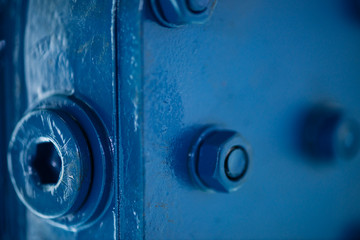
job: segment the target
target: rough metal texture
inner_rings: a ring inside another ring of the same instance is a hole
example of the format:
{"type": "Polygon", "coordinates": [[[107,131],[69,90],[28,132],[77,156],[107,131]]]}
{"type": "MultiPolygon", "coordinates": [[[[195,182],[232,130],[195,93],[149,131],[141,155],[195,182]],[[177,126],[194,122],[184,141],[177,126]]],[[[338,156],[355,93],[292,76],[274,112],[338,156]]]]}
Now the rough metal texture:
{"type": "Polygon", "coordinates": [[[320,165],[309,160],[296,146],[299,123],[305,110],[324,100],[338,104],[355,118],[359,120],[360,10],[354,7],[354,1],[329,0],[305,1],[230,0],[218,2],[210,21],[202,25],[188,25],[178,28],[167,28],[159,24],[148,1],[93,0],[2,1],[0,5],[10,10],[0,16],[0,40],[6,40],[0,53],[0,105],[6,114],[1,119],[0,174],[6,176],[5,151],[12,130],[25,111],[51,95],[58,93],[72,95],[90,106],[101,121],[109,135],[113,159],[113,195],[108,210],[87,229],[69,231],[55,226],[25,210],[17,200],[7,178],[1,178],[2,204],[0,215],[2,239],[240,239],[338,238],[350,226],[359,226],[360,208],[360,160],[357,156],[351,161],[341,161],[320,165]],[[239,191],[229,194],[208,193],[200,190],[193,183],[188,173],[188,154],[194,139],[206,125],[216,124],[240,133],[252,144],[254,154],[252,167],[246,183],[239,191]]]}
{"type": "MultiPolygon", "coordinates": [[[[79,99],[89,105],[100,118],[106,129],[110,133],[109,142],[115,142],[116,111],[114,93],[115,74],[114,67],[115,61],[114,22],[115,2],[109,1],[43,1],[31,0],[29,1],[14,1],[7,7],[8,13],[6,20],[13,19],[17,24],[3,35],[7,36],[6,43],[7,56],[13,57],[8,60],[15,62],[7,64],[5,83],[5,89],[8,89],[5,100],[8,113],[6,123],[9,130],[6,142],[8,142],[10,133],[26,108],[30,109],[40,101],[56,93],[74,95],[79,99]]],[[[24,237],[28,239],[103,239],[116,236],[118,218],[116,213],[118,202],[111,198],[110,205],[97,221],[85,231],[80,231],[74,228],[69,231],[55,226],[29,212],[21,213],[9,210],[1,216],[6,216],[5,221],[12,225],[3,231],[1,239],[15,239],[24,237]],[[16,225],[9,220],[13,218],[24,231],[16,230],[16,225]],[[26,221],[26,226],[22,221],[26,221]]],[[[6,205],[21,209],[20,203],[14,200],[6,205]]],[[[115,186],[116,179],[111,178],[105,185],[115,186]]],[[[6,147],[5,142],[1,147],[2,153],[6,147]]],[[[2,164],[1,169],[6,166],[2,164]]],[[[6,158],[2,154],[2,159],[6,158]]]]}
{"type": "Polygon", "coordinates": [[[360,28],[359,14],[351,5],[351,1],[296,1],[234,0],[230,1],[219,1],[210,21],[203,25],[191,25],[176,29],[165,28],[154,22],[151,12],[146,17],[144,24],[144,127],[145,186],[145,214],[146,238],[152,239],[251,239],[336,238],[342,235],[350,222],[356,221],[360,215],[360,193],[359,156],[352,161],[341,161],[322,166],[312,163],[296,147],[298,122],[304,110],[320,101],[325,100],[338,103],[356,118],[360,118],[359,102],[360,28]],[[253,148],[253,164],[247,181],[239,191],[231,194],[210,194],[194,189],[188,177],[185,159],[192,140],[206,124],[221,124],[228,129],[236,130],[250,142],[253,148]]]}
{"type": "MultiPolygon", "coordinates": [[[[112,1],[45,1],[31,0],[28,4],[27,19],[25,33],[25,75],[27,95],[30,106],[50,95],[55,93],[72,94],[89,105],[101,118],[110,135],[110,142],[114,139],[115,133],[113,129],[114,123],[113,116],[114,110],[113,93],[113,86],[114,74],[111,68],[114,61],[112,39],[112,1]]],[[[35,236],[39,235],[45,238],[53,238],[55,230],[55,236],[64,237],[68,239],[90,238],[104,238],[115,233],[114,212],[115,202],[113,202],[107,213],[91,228],[87,231],[73,232],[67,232],[52,226],[31,214],[27,214],[29,224],[28,229],[29,235],[35,236]]]]}
{"type": "MultiPolygon", "coordinates": [[[[142,84],[141,37],[141,14],[143,6],[143,1],[86,1],[80,0],[70,1],[41,1],[35,0],[19,1],[1,2],[1,6],[5,5],[8,12],[1,20],[1,34],[5,39],[6,47],[1,40],[1,51],[7,51],[1,57],[2,78],[6,95],[2,95],[1,106],[6,107],[7,117],[1,126],[7,132],[1,140],[1,158],[5,159],[6,148],[11,132],[26,110],[30,110],[39,105],[44,105],[44,101],[55,94],[70,95],[89,106],[105,129],[100,129],[99,136],[109,132],[109,142],[112,160],[109,177],[99,188],[110,187],[111,191],[105,200],[110,201],[106,211],[97,213],[97,218],[92,220],[92,225],[81,228],[63,225],[59,226],[50,221],[38,217],[28,211],[24,211],[22,206],[16,199],[7,177],[0,187],[6,196],[2,205],[13,207],[1,209],[1,239],[116,239],[120,238],[135,239],[144,236],[143,219],[143,164],[141,139],[142,129],[142,84]],[[11,21],[17,24],[10,25],[11,21]]],[[[78,110],[72,115],[86,132],[85,122],[75,118],[82,111],[78,110]]],[[[3,160],[0,169],[4,176],[8,171],[3,160]]],[[[52,104],[51,108],[63,107],[61,101],[46,104],[52,104]]],[[[95,164],[94,175],[100,174],[103,169],[95,164]]],[[[97,134],[89,135],[88,142],[96,141],[97,134]]],[[[92,181],[91,190],[97,184],[92,181]]],[[[92,155],[95,150],[92,145],[92,155]]]]}

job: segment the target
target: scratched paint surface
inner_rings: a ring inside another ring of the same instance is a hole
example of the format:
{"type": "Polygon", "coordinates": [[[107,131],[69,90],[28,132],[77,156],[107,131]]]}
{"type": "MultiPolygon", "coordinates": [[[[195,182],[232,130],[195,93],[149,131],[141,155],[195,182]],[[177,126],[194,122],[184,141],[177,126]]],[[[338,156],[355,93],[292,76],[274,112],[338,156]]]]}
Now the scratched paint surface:
{"type": "Polygon", "coordinates": [[[145,194],[145,226],[147,239],[262,239],[323,238],[330,239],[339,237],[347,226],[360,217],[360,158],[321,166],[313,164],[297,151],[294,142],[298,118],[304,108],[323,100],[336,102],[360,120],[359,102],[360,78],[360,21],[348,8],[347,1],[334,0],[328,1],[237,1],[228,1],[219,1],[210,22],[199,26],[187,26],[176,29],[165,28],[154,22],[150,11],[144,22],[144,128],[145,194]],[[238,192],[230,194],[209,194],[195,188],[187,174],[187,153],[193,139],[205,124],[218,124],[241,133],[252,144],[254,155],[250,176],[238,192]]]}
{"type": "MultiPolygon", "coordinates": [[[[92,225],[80,230],[69,228],[64,229],[57,227],[25,210],[17,199],[9,182],[5,182],[6,187],[1,190],[11,192],[6,199],[6,206],[14,206],[5,210],[1,209],[6,214],[2,218],[7,224],[1,227],[1,239],[120,239],[134,239],[143,237],[142,153],[141,140],[142,129],[141,58],[141,14],[143,1],[89,1],[77,0],[59,1],[20,0],[8,2],[8,13],[4,19],[10,24],[6,25],[1,20],[1,34],[5,32],[8,62],[1,58],[1,63],[5,62],[6,76],[4,83],[7,90],[5,100],[8,114],[6,121],[8,128],[4,141],[8,142],[12,130],[25,111],[50,96],[56,94],[70,94],[88,104],[95,112],[106,127],[112,147],[114,177],[111,184],[115,188],[110,200],[110,205],[100,218],[92,225]]],[[[2,164],[0,170],[6,173],[6,165],[2,164]]]]}
{"type": "MultiPolygon", "coordinates": [[[[48,1],[30,0],[28,1],[14,1],[8,8],[14,19],[19,22],[14,29],[15,35],[19,34],[18,42],[10,43],[9,49],[14,49],[14,63],[24,62],[23,67],[14,68],[13,72],[9,71],[9,79],[13,73],[19,83],[12,85],[10,80],[6,82],[8,88],[14,89],[13,85],[18,86],[19,95],[9,92],[6,100],[10,102],[15,99],[14,106],[20,99],[19,94],[27,100],[20,103],[22,108],[16,107],[11,111],[17,114],[7,121],[16,122],[26,109],[47,97],[57,93],[73,95],[90,105],[101,119],[110,134],[110,141],[113,141],[114,132],[113,127],[114,123],[113,88],[113,81],[114,75],[112,66],[114,62],[112,38],[112,13],[113,5],[112,1],[48,1]],[[22,23],[16,13],[22,5],[26,16],[22,23]],[[23,47],[23,55],[17,52],[23,47]]],[[[73,229],[69,231],[56,227],[28,211],[24,213],[25,217],[18,214],[20,219],[26,219],[26,239],[103,239],[114,238],[116,229],[115,203],[110,200],[110,206],[98,220],[84,231],[73,229]]]]}
{"type": "MultiPolygon", "coordinates": [[[[118,185],[111,206],[95,224],[81,231],[67,231],[52,225],[23,209],[8,184],[3,190],[7,197],[4,201],[13,208],[0,210],[7,214],[4,239],[14,239],[8,233],[15,233],[27,239],[131,239],[139,238],[160,239],[317,238],[338,238],[347,225],[360,218],[360,181],[359,177],[360,159],[321,166],[313,164],[297,151],[294,141],[298,118],[303,109],[323,100],[339,103],[356,118],[360,119],[359,103],[360,19],[344,0],[294,1],[232,0],[219,2],[210,21],[203,25],[195,25],[172,29],[160,26],[152,14],[147,1],[94,1],[76,0],[60,1],[21,0],[12,2],[7,16],[12,22],[5,28],[1,20],[0,36],[9,35],[5,43],[0,41],[0,48],[11,49],[10,60],[1,60],[1,68],[6,92],[0,106],[5,106],[7,129],[2,128],[8,138],[14,125],[26,109],[52,94],[60,93],[73,94],[91,106],[104,123],[114,144],[114,171],[118,185]],[[209,194],[198,190],[189,179],[187,168],[187,156],[192,140],[206,124],[216,124],[238,131],[253,145],[254,157],[250,174],[244,185],[238,192],[230,194],[209,194]]],[[[1,164],[0,173],[6,172],[1,164]]],[[[0,5],[11,3],[3,0],[0,5]]],[[[4,138],[0,143],[9,141],[4,138]]]]}
{"type": "MultiPolygon", "coordinates": [[[[113,74],[110,67],[113,62],[111,43],[111,17],[112,5],[111,1],[43,1],[33,0],[29,2],[27,20],[25,50],[27,94],[30,104],[40,100],[49,95],[58,93],[73,94],[90,105],[97,113],[108,129],[109,133],[113,134],[113,103],[112,88],[113,74]]],[[[104,215],[91,227],[84,231],[66,231],[50,225],[41,219],[28,212],[28,235],[36,239],[40,236],[44,239],[61,239],[65,238],[70,239],[104,238],[114,236],[115,226],[113,212],[114,202],[104,215]]]]}

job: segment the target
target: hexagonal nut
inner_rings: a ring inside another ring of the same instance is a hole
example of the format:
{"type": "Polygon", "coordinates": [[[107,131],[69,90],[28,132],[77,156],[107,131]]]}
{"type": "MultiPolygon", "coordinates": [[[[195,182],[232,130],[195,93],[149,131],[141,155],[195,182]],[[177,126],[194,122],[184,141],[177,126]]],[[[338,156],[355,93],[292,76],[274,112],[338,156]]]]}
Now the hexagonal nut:
{"type": "Polygon", "coordinates": [[[211,15],[216,4],[217,0],[206,0],[208,1],[200,0],[151,0],[151,6],[155,15],[159,21],[161,23],[165,26],[170,27],[176,27],[192,23],[201,24],[207,21],[211,15]]]}
{"type": "Polygon", "coordinates": [[[213,190],[223,192],[229,192],[236,191],[242,184],[249,168],[251,157],[251,150],[250,146],[241,135],[233,131],[225,130],[219,131],[219,130],[211,133],[205,138],[199,149],[197,165],[197,172],[201,181],[202,181],[204,185],[213,190]]]}

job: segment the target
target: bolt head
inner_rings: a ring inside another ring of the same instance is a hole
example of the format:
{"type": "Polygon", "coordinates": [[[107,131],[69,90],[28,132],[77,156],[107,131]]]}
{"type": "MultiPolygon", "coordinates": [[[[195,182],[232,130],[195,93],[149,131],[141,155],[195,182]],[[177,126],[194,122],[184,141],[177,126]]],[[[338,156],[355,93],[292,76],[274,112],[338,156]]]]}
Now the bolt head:
{"type": "Polygon", "coordinates": [[[211,133],[205,138],[199,148],[197,164],[197,172],[201,181],[203,182],[205,186],[213,190],[223,192],[229,192],[236,191],[242,184],[249,167],[251,154],[251,150],[249,145],[240,134],[233,131],[225,130],[219,130],[211,133]]]}
{"type": "Polygon", "coordinates": [[[302,146],[304,151],[311,156],[320,160],[343,159],[352,159],[358,155],[360,148],[360,127],[358,122],[354,119],[348,116],[339,106],[331,104],[323,104],[314,107],[310,110],[305,119],[304,127],[302,129],[302,146]]]}
{"type": "Polygon", "coordinates": [[[14,131],[9,145],[8,158],[8,166],[11,179],[14,187],[19,198],[32,212],[41,217],[48,219],[52,219],[64,216],[78,209],[83,203],[90,187],[91,175],[91,170],[90,153],[86,139],[79,125],[67,114],[61,111],[49,110],[35,110],[25,115],[19,122],[14,131]],[[44,149],[43,144],[49,144],[54,149],[49,149],[48,145],[44,149]],[[54,163],[61,166],[50,166],[54,163]],[[58,158],[55,163],[54,158],[58,158]],[[56,172],[51,174],[51,170],[56,172]]]}
{"type": "Polygon", "coordinates": [[[188,0],[189,9],[194,12],[201,12],[206,10],[210,3],[210,0],[188,0]]]}
{"type": "Polygon", "coordinates": [[[333,142],[335,154],[337,157],[345,159],[350,159],[354,158],[358,154],[360,147],[360,128],[358,123],[354,119],[346,118],[342,118],[339,122],[335,130],[334,138],[333,142]]]}
{"type": "Polygon", "coordinates": [[[27,208],[47,221],[65,229],[82,230],[97,221],[110,205],[113,183],[113,171],[111,157],[111,152],[108,133],[101,121],[87,104],[71,96],[55,95],[40,102],[19,121],[13,133],[9,144],[8,155],[8,170],[17,195],[27,208]]]}
{"type": "Polygon", "coordinates": [[[171,27],[176,27],[181,26],[187,24],[202,24],[206,22],[210,17],[216,4],[217,0],[155,0],[151,0],[150,2],[154,13],[157,18],[164,26],[171,27]]]}

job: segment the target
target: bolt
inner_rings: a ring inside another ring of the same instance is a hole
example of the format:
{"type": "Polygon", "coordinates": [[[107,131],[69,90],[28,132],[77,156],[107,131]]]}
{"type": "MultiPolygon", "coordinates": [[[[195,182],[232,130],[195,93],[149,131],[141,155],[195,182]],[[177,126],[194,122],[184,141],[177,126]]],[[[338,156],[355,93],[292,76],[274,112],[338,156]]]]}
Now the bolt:
{"type": "Polygon", "coordinates": [[[171,27],[176,27],[184,25],[193,23],[198,24],[202,24],[206,22],[210,17],[216,4],[216,0],[151,0],[150,2],[154,13],[157,18],[164,26],[171,27]]]}
{"type": "Polygon", "coordinates": [[[0,40],[0,51],[1,51],[5,48],[6,44],[5,40],[0,40]]]}
{"type": "Polygon", "coordinates": [[[304,151],[313,157],[324,160],[331,159],[351,159],[358,155],[360,147],[360,127],[357,121],[345,114],[344,111],[337,106],[333,105],[323,105],[325,104],[316,106],[310,110],[306,117],[304,126],[302,130],[302,144],[304,151]]]}
{"type": "Polygon", "coordinates": [[[94,112],[86,104],[71,96],[63,96],[57,95],[43,100],[22,118],[15,127],[9,144],[8,155],[8,170],[17,195],[27,208],[37,215],[64,228],[79,230],[86,227],[99,218],[109,205],[113,186],[110,142],[106,130],[94,112]]]}
{"type": "Polygon", "coordinates": [[[189,164],[190,172],[193,178],[202,189],[223,192],[232,192],[237,190],[242,184],[248,171],[251,157],[250,158],[251,149],[249,145],[240,134],[230,130],[215,130],[211,128],[206,130],[201,134],[192,148],[189,164]]]}
{"type": "Polygon", "coordinates": [[[191,11],[196,12],[201,12],[206,10],[210,3],[210,0],[188,0],[188,4],[191,11]]]}
{"type": "Polygon", "coordinates": [[[89,189],[91,177],[91,167],[90,154],[86,139],[77,123],[69,116],[62,112],[50,110],[35,110],[25,115],[17,125],[13,133],[9,147],[8,160],[9,169],[13,184],[19,197],[30,210],[41,217],[50,219],[60,217],[76,210],[84,201],[89,189]]]}

